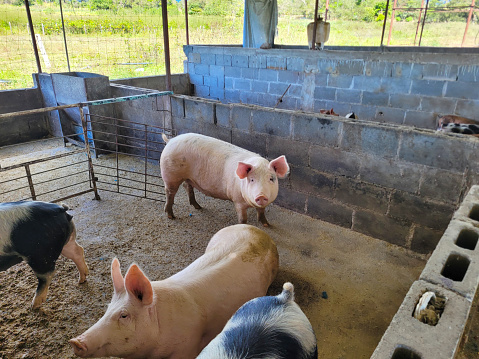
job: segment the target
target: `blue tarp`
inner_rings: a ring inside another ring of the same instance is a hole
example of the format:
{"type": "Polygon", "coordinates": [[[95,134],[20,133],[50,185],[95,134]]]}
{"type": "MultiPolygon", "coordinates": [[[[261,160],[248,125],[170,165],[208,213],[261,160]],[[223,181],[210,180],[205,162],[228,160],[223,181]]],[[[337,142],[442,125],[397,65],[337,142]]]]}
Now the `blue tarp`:
{"type": "Polygon", "coordinates": [[[262,48],[270,48],[274,43],[274,38],[276,31],[278,20],[278,13],[277,0],[245,0],[244,24],[243,39],[243,47],[262,48]]]}

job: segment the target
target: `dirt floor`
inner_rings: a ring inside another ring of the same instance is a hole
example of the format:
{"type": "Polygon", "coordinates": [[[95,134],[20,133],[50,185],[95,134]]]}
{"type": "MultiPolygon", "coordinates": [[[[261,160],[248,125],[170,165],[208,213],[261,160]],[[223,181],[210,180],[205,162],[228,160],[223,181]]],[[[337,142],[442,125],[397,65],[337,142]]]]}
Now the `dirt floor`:
{"type": "MultiPolygon", "coordinates": [[[[236,223],[236,216],[232,203],[213,199],[198,193],[197,200],[204,208],[198,211],[188,205],[185,190],[178,192],[174,209],[177,219],[173,221],[167,219],[161,202],[101,191],[101,201],[94,200],[90,193],[64,201],[71,209],[77,229],[77,242],[84,247],[90,273],[86,283],[78,285],[78,271],[73,263],[61,256],[57,262],[57,269],[46,303],[37,311],[29,310],[37,282],[30,268],[23,262],[0,273],[0,358],[75,358],[67,341],[90,327],[103,315],[112,295],[110,265],[114,256],[120,260],[123,274],[132,262],[136,262],[151,280],[160,280],[168,277],[182,269],[202,254],[211,236],[222,228],[236,223]]],[[[290,281],[295,285],[296,300],[310,320],[317,335],[319,358],[369,358],[400,305],[411,284],[417,279],[425,264],[425,259],[403,249],[349,230],[271,205],[265,214],[272,226],[265,229],[277,243],[280,259],[280,270],[268,293],[274,295],[280,293],[283,282],[290,281]]],[[[4,167],[14,161],[6,159],[10,150],[0,151],[0,164],[4,167]]],[[[254,212],[249,211],[249,223],[258,226],[254,212]]],[[[27,147],[26,156],[32,156],[32,150],[27,147]]]]}

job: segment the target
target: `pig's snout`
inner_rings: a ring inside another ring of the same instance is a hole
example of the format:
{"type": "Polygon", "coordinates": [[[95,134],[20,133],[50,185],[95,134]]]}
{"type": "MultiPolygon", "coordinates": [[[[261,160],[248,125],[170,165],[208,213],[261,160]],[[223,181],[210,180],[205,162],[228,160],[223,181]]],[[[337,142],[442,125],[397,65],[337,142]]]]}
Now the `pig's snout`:
{"type": "Polygon", "coordinates": [[[255,200],[256,204],[261,207],[268,205],[268,199],[267,197],[263,195],[260,195],[255,198],[255,200]]]}
{"type": "Polygon", "coordinates": [[[78,338],[72,338],[74,339],[70,339],[69,342],[73,349],[75,354],[76,355],[80,357],[85,357],[87,354],[88,350],[86,345],[78,338]]]}

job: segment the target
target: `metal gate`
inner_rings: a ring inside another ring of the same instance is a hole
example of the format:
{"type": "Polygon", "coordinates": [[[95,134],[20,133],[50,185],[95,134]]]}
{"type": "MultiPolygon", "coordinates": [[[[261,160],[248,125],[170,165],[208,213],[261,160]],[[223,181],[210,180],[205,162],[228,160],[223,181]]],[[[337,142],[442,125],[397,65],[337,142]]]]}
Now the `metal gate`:
{"type": "MultiPolygon", "coordinates": [[[[39,200],[51,202],[59,202],[77,196],[92,192],[98,201],[102,190],[164,202],[164,188],[159,167],[159,158],[165,143],[162,138],[162,132],[169,137],[176,134],[173,129],[111,117],[90,114],[89,107],[161,96],[172,94],[168,91],[116,98],[3,114],[0,117],[12,117],[45,112],[77,109],[80,113],[82,131],[76,130],[61,137],[0,148],[0,202],[23,200],[39,200]]],[[[164,116],[171,115],[165,112],[164,116]]]]}

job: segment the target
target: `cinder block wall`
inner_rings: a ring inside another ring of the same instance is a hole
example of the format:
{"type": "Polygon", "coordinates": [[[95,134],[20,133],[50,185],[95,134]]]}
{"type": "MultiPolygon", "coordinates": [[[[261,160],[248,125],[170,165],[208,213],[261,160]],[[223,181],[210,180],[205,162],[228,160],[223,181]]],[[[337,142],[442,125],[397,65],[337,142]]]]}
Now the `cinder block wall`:
{"type": "Polygon", "coordinates": [[[194,95],[219,100],[225,103],[245,103],[271,107],[318,112],[322,109],[333,108],[341,117],[353,111],[362,119],[434,129],[438,114],[455,114],[479,120],[479,65],[477,61],[478,53],[461,53],[462,49],[442,49],[442,53],[430,53],[436,49],[412,48],[387,48],[386,52],[374,51],[360,51],[365,49],[344,47],[332,50],[312,51],[305,48],[253,49],[234,46],[195,46],[183,46],[187,58],[185,69],[194,87],[194,95]]]}
{"type": "Polygon", "coordinates": [[[405,126],[351,120],[319,114],[267,108],[252,105],[230,104],[189,96],[172,96],[172,125],[179,133],[195,132],[219,138],[258,153],[270,159],[285,154],[291,166],[291,173],[287,179],[281,181],[279,195],[275,203],[298,212],[333,223],[412,250],[419,253],[430,253],[435,247],[467,189],[479,180],[479,141],[475,138],[444,134],[431,130],[420,130],[405,126]]]}
{"type": "MultiPolygon", "coordinates": [[[[15,117],[0,119],[0,146],[3,146],[40,139],[50,135],[47,117],[45,114],[34,114],[15,117]]],[[[16,90],[0,91],[0,114],[34,109],[43,107],[42,94],[38,88],[16,90]]]]}

